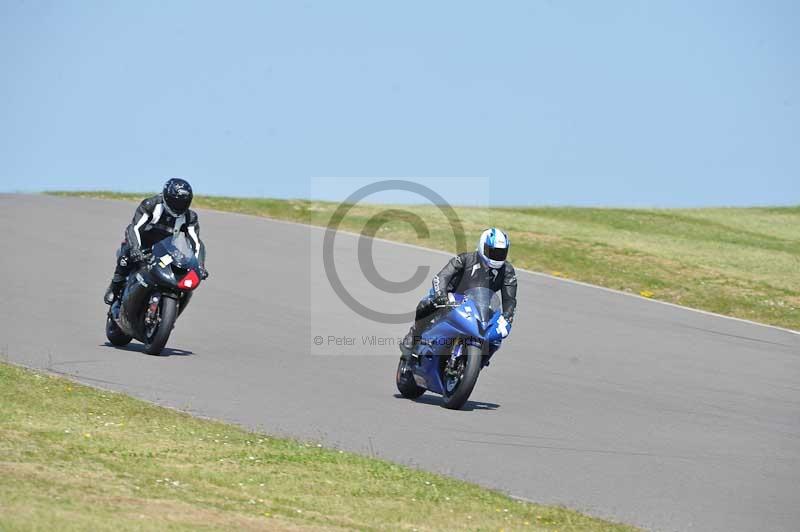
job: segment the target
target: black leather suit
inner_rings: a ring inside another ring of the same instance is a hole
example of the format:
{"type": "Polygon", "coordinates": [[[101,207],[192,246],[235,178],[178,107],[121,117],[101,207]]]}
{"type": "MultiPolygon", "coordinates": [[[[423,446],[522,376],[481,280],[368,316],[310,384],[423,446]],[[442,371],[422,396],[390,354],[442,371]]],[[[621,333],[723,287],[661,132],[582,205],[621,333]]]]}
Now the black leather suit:
{"type": "Polygon", "coordinates": [[[489,268],[482,262],[477,251],[460,254],[452,258],[438,274],[433,277],[433,289],[429,295],[421,300],[416,309],[415,323],[409,334],[414,336],[422,331],[423,323],[436,309],[434,305],[434,298],[445,296],[450,292],[463,293],[470,288],[485,287],[501,292],[503,315],[509,323],[513,322],[516,309],[517,280],[515,270],[512,264],[506,261],[502,267],[498,269],[489,268]]]}
{"type": "Polygon", "coordinates": [[[204,269],[205,253],[205,247],[199,236],[200,232],[197,214],[190,209],[178,216],[173,215],[164,203],[162,195],[158,194],[142,201],[135,211],[132,221],[125,230],[125,238],[117,253],[117,263],[112,283],[123,283],[134,266],[130,254],[132,249],[137,248],[147,252],[154,244],[171,235],[184,232],[193,246],[200,265],[204,269]]]}

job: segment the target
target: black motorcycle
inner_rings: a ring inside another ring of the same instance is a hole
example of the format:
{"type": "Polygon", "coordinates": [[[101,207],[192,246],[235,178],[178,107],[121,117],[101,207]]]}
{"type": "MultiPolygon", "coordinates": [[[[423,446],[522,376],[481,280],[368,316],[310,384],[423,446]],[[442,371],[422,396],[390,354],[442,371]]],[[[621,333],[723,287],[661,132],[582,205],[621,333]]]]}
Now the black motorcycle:
{"type": "Polygon", "coordinates": [[[113,345],[120,346],[127,345],[133,338],[143,342],[146,354],[159,355],[167,342],[177,318],[186,308],[194,291],[201,282],[199,263],[192,247],[183,233],[177,235],[165,238],[154,245],[139,267],[128,276],[123,293],[111,306],[106,320],[106,336],[113,345]]]}

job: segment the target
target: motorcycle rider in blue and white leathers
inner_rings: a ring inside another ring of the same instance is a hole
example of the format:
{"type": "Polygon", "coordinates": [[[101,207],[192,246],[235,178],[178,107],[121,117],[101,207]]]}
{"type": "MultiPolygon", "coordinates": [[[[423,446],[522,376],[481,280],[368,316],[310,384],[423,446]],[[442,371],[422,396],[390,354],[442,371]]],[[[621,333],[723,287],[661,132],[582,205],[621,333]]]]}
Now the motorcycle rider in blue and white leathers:
{"type": "Polygon", "coordinates": [[[451,259],[439,273],[433,277],[433,286],[427,296],[420,301],[416,309],[415,321],[400,345],[401,354],[405,359],[411,357],[425,327],[430,323],[430,319],[439,306],[444,305],[448,302],[448,294],[453,292],[462,293],[471,288],[486,287],[502,295],[502,311],[501,324],[509,327],[513,321],[516,309],[517,280],[515,270],[512,264],[506,260],[510,246],[508,235],[497,228],[489,228],[481,234],[476,251],[459,254],[451,259]]]}

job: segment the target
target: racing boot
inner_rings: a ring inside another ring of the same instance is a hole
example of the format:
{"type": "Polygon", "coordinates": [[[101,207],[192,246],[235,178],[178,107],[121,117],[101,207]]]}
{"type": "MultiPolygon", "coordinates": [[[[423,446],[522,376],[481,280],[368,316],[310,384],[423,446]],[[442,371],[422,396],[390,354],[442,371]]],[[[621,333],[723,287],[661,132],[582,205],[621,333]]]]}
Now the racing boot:
{"type": "Polygon", "coordinates": [[[120,280],[115,277],[112,280],[104,295],[104,301],[107,305],[111,305],[119,298],[124,287],[125,282],[124,279],[120,280]]]}

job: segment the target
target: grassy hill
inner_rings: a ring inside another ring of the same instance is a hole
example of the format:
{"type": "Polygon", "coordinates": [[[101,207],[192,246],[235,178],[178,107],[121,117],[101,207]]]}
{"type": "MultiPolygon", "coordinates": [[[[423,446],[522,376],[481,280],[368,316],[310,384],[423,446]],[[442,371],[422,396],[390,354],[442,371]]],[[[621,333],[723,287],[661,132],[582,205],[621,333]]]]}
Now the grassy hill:
{"type": "MultiPolygon", "coordinates": [[[[800,207],[672,209],[638,209],[539,207],[509,208],[457,208],[456,212],[462,220],[470,249],[482,230],[489,226],[498,226],[509,232],[512,243],[511,259],[516,266],[599,285],[704,310],[800,330],[800,207]]],[[[329,202],[198,196],[194,206],[326,226],[338,204],[329,202]]],[[[375,236],[440,249],[454,251],[452,232],[446,218],[434,206],[391,206],[422,217],[430,231],[429,238],[419,239],[410,224],[400,217],[381,227],[375,236]]],[[[342,229],[360,232],[369,219],[387,209],[386,205],[359,204],[350,211],[342,223],[342,229]]],[[[118,199],[139,200],[146,194],[123,194],[107,192],[58,193],[61,194],[118,199]]]]}

